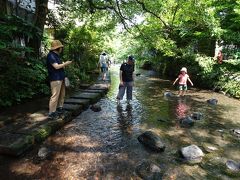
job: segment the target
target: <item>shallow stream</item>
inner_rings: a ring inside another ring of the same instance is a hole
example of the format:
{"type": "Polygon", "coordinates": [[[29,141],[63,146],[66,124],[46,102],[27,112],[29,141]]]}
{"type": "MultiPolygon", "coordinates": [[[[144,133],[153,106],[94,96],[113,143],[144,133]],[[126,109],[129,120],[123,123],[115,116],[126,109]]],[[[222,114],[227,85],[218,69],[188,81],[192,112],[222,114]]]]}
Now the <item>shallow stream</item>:
{"type": "Polygon", "coordinates": [[[164,92],[169,90],[176,94],[176,88],[172,86],[172,82],[157,77],[153,71],[137,71],[141,74],[135,78],[135,85],[133,95],[133,101],[128,105],[124,99],[119,106],[116,102],[116,96],[118,89],[119,78],[118,73],[119,66],[115,66],[111,68],[111,88],[106,97],[99,102],[102,108],[101,112],[94,112],[90,109],[85,111],[62,129],[54,135],[50,137],[41,145],[51,149],[52,153],[50,158],[45,160],[39,160],[37,157],[39,147],[37,147],[27,154],[17,159],[4,159],[5,167],[1,166],[1,175],[14,179],[107,179],[141,179],[135,172],[136,167],[143,161],[147,160],[151,161],[160,167],[163,179],[240,179],[237,173],[228,172],[226,165],[226,160],[233,160],[240,163],[240,139],[231,134],[231,129],[240,129],[240,101],[211,91],[201,90],[194,88],[190,89],[185,97],[178,98],[174,97],[168,98],[163,96],[164,92]],[[137,137],[143,132],[150,130],[159,135],[166,145],[165,151],[160,153],[152,152],[138,142],[137,137]],[[189,164],[184,162],[179,158],[178,151],[181,148],[192,144],[195,144],[201,148],[205,154],[201,163],[197,164],[189,164]],[[190,128],[184,128],[180,126],[179,121],[182,117],[189,115],[194,112],[199,112],[203,114],[203,119],[195,122],[194,126],[190,128]],[[209,98],[214,98],[218,99],[218,104],[214,106],[206,102],[209,98]],[[209,149],[214,148],[214,152],[210,152],[209,149]]]}

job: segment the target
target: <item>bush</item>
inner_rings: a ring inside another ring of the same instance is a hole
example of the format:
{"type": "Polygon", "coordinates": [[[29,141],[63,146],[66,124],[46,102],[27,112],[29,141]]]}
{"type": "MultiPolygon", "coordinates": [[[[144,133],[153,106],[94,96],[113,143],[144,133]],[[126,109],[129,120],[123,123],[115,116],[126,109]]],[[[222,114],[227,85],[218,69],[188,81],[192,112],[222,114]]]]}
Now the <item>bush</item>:
{"type": "Polygon", "coordinates": [[[34,33],[38,33],[38,29],[31,24],[18,17],[13,16],[1,17],[0,28],[0,54],[1,58],[0,65],[0,73],[1,71],[0,80],[0,107],[9,106],[13,104],[18,103],[23,100],[34,97],[35,95],[44,94],[48,93],[48,88],[45,82],[47,73],[44,62],[38,59],[26,57],[32,50],[31,48],[21,45],[21,40],[33,36],[34,33]]]}
{"type": "Polygon", "coordinates": [[[163,70],[165,75],[172,78],[176,78],[179,73],[180,67],[187,67],[190,76],[194,84],[199,87],[209,89],[213,89],[217,91],[222,91],[236,98],[240,98],[240,62],[236,60],[234,61],[226,61],[222,64],[219,64],[211,57],[199,55],[184,54],[176,58],[167,58],[163,59],[164,64],[162,62],[160,66],[160,70],[163,70]]]}

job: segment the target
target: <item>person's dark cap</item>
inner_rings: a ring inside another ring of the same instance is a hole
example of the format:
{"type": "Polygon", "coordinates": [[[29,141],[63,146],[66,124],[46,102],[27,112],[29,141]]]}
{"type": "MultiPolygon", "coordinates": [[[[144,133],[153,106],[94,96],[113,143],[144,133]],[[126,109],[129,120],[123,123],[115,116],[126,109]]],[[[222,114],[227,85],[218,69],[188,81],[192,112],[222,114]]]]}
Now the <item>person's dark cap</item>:
{"type": "Polygon", "coordinates": [[[128,60],[134,62],[135,60],[133,56],[128,56],[128,60]]]}

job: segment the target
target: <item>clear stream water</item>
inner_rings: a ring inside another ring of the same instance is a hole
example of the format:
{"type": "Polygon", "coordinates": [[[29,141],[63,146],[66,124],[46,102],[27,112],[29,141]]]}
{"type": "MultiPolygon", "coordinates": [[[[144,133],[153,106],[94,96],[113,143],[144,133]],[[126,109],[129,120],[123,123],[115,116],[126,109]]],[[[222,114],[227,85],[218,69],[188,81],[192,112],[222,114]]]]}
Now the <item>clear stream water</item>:
{"type": "Polygon", "coordinates": [[[145,71],[137,70],[142,75],[136,76],[135,83],[133,100],[129,106],[124,99],[119,107],[116,103],[116,97],[118,89],[119,79],[118,70],[120,66],[115,66],[111,68],[111,88],[106,97],[99,102],[102,108],[101,112],[94,112],[89,109],[81,114],[54,135],[50,137],[41,145],[35,147],[32,151],[21,157],[17,158],[4,157],[0,159],[2,162],[0,166],[0,177],[10,179],[141,179],[135,172],[136,166],[145,160],[150,160],[160,167],[164,179],[240,179],[239,174],[233,174],[227,170],[225,163],[231,159],[240,163],[240,140],[231,134],[229,130],[240,128],[239,109],[240,105],[240,101],[211,91],[195,89],[195,88],[190,89],[185,98],[167,98],[162,95],[165,91],[170,90],[174,93],[177,93],[176,88],[172,86],[172,82],[159,78],[151,71],[145,71]],[[143,132],[151,130],[160,136],[166,145],[165,151],[161,153],[152,152],[139,143],[137,137],[143,132]],[[179,148],[194,144],[201,148],[205,154],[202,162],[198,164],[192,165],[183,162],[179,159],[178,152],[179,148]],[[194,112],[201,112],[205,117],[201,120],[196,122],[194,126],[190,128],[183,128],[179,126],[179,118],[189,115],[194,112]],[[52,153],[48,159],[40,161],[37,157],[38,149],[43,146],[51,149],[52,153]],[[215,106],[207,104],[206,100],[211,98],[217,98],[219,103],[215,106]],[[213,147],[218,150],[208,153],[207,147],[213,147]]]}

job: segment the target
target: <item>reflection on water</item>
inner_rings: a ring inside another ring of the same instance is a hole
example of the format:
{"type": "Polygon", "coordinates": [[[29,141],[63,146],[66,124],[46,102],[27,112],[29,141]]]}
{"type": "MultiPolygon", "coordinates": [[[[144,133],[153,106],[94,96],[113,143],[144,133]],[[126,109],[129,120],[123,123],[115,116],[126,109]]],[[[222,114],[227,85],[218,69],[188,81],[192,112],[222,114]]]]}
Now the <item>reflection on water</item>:
{"type": "Polygon", "coordinates": [[[240,127],[239,116],[239,110],[240,102],[222,95],[207,91],[189,90],[186,97],[176,98],[177,97],[168,98],[164,98],[163,93],[168,90],[177,93],[169,81],[158,78],[151,72],[142,71],[140,76],[137,76],[133,92],[133,101],[128,105],[124,99],[119,106],[116,102],[119,80],[119,67],[113,66],[111,74],[112,81],[110,90],[106,97],[101,100],[99,103],[103,110],[99,112],[94,112],[89,109],[75,119],[55,135],[49,138],[44,144],[54,149],[52,160],[43,161],[38,164],[34,163],[34,158],[37,153],[37,148],[23,158],[8,165],[9,169],[14,172],[16,177],[32,178],[39,179],[37,178],[76,179],[137,179],[137,175],[134,173],[136,167],[141,161],[145,159],[153,161],[161,167],[165,179],[209,179],[223,177],[229,180],[229,176],[220,168],[225,159],[230,158],[240,162],[240,142],[228,133],[230,129],[240,127]],[[176,152],[182,147],[191,144],[196,144],[204,150],[206,144],[216,147],[218,151],[208,154],[206,151],[206,157],[201,164],[192,166],[179,161],[176,152]],[[166,146],[166,150],[160,154],[149,151],[138,142],[137,137],[146,130],[150,130],[161,136],[166,146]],[[194,112],[200,112],[204,115],[204,119],[195,123],[194,127],[190,128],[180,128],[178,125],[178,120],[194,112]],[[213,97],[217,98],[220,103],[216,106],[207,105],[206,100],[213,97]],[[23,166],[29,169],[28,174],[20,173],[23,166]],[[215,164],[211,162],[218,158],[222,159],[215,164]]]}
{"type": "Polygon", "coordinates": [[[186,103],[186,99],[183,99],[181,98],[176,101],[177,102],[176,105],[176,110],[175,108],[176,112],[176,117],[179,119],[181,119],[187,116],[188,111],[190,108],[186,103]]]}
{"type": "Polygon", "coordinates": [[[121,130],[125,133],[126,133],[130,135],[132,132],[133,125],[132,112],[132,106],[129,104],[127,104],[125,109],[124,110],[122,105],[118,105],[117,107],[118,115],[117,121],[119,122],[119,126],[121,130]]]}
{"type": "Polygon", "coordinates": [[[176,112],[175,111],[176,119],[176,127],[179,128],[180,126],[180,119],[184,118],[188,115],[188,111],[190,108],[186,103],[186,99],[183,97],[178,97],[180,98],[176,100],[175,110],[176,112]]]}

